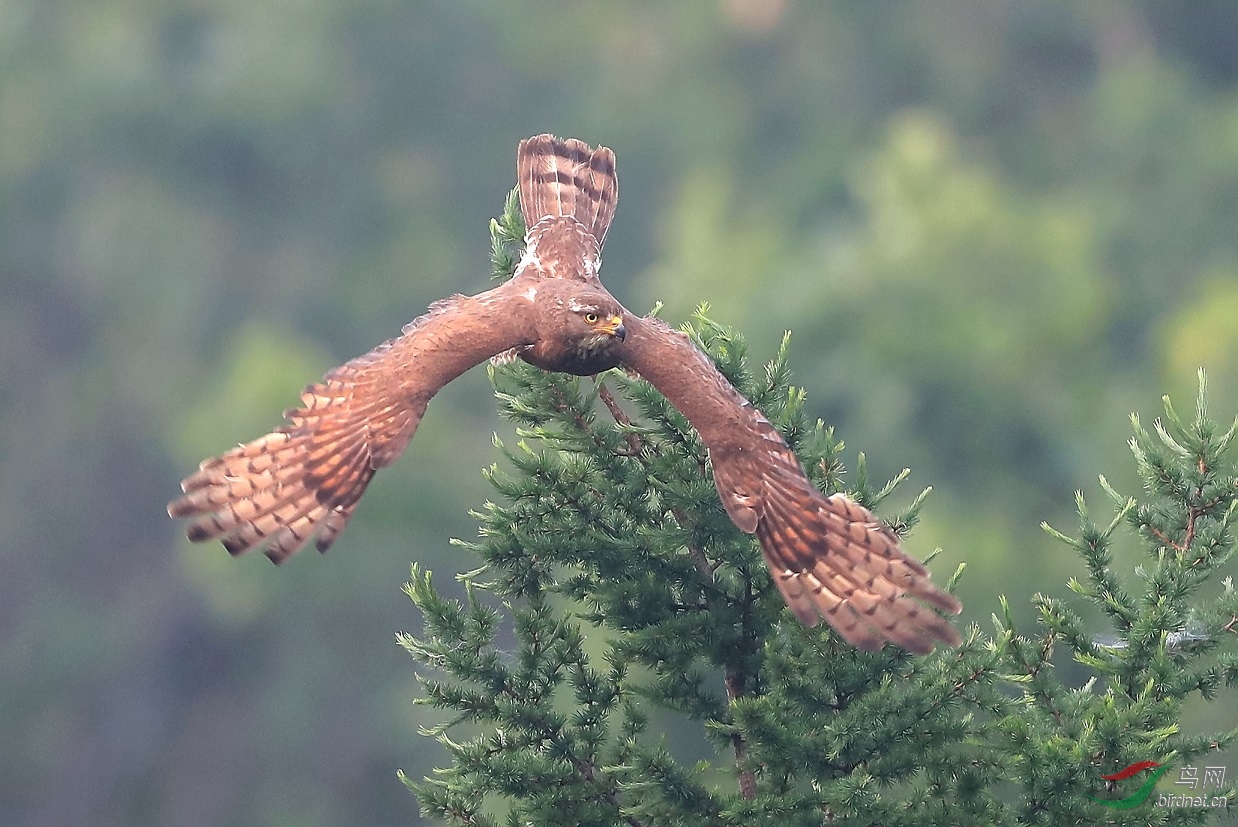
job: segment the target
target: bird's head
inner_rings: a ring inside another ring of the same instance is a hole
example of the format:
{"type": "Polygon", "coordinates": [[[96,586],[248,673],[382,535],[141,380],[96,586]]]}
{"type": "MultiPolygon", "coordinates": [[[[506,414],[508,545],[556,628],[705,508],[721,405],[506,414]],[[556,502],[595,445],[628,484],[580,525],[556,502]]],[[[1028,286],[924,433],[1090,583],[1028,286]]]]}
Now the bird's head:
{"type": "Polygon", "coordinates": [[[624,325],[624,318],[629,315],[615,298],[602,288],[565,279],[547,279],[533,283],[520,293],[532,303],[537,342],[521,352],[521,358],[544,369],[583,376],[600,373],[618,365],[628,331],[624,325]]]}
{"type": "Polygon", "coordinates": [[[623,309],[614,298],[599,292],[569,298],[566,304],[565,337],[568,347],[576,351],[576,358],[586,363],[608,359],[628,334],[623,323],[623,309]]]}
{"type": "Polygon", "coordinates": [[[566,337],[574,343],[583,356],[609,351],[623,341],[626,335],[622,307],[611,296],[601,294],[572,297],[567,303],[566,337]]]}
{"type": "Polygon", "coordinates": [[[624,323],[625,311],[618,301],[603,289],[562,279],[547,279],[531,287],[525,295],[533,294],[532,302],[537,306],[536,319],[538,342],[523,355],[525,359],[544,369],[583,375],[591,375],[617,366],[627,332],[624,323]]]}

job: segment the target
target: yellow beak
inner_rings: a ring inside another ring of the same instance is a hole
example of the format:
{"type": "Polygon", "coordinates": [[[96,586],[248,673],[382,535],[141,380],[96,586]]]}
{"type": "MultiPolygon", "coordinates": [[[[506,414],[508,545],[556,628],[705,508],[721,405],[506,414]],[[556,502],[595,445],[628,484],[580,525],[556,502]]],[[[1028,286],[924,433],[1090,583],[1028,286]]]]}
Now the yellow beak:
{"type": "Polygon", "coordinates": [[[597,325],[598,330],[614,336],[621,341],[625,339],[626,331],[623,323],[622,316],[615,315],[597,325]]]}

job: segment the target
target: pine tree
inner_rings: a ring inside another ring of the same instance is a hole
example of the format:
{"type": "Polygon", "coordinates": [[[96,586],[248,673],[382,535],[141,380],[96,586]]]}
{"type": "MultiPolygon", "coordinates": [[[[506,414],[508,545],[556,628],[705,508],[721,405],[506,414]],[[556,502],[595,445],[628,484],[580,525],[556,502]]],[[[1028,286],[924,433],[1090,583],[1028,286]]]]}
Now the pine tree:
{"type": "MultiPolygon", "coordinates": [[[[1086,581],[1067,584],[1103,614],[1112,629],[1094,633],[1065,600],[1038,594],[1034,599],[1043,631],[1037,638],[1017,634],[1004,599],[996,641],[1009,677],[1021,687],[1020,714],[996,721],[997,743],[1008,747],[1020,790],[1015,816],[1020,824],[1203,824],[1226,813],[1213,807],[1153,806],[1160,795],[1140,796],[1142,785],[1156,783],[1140,775],[1112,782],[1108,792],[1099,779],[1144,762],[1156,762],[1181,782],[1194,769],[1202,782],[1199,764],[1234,741],[1237,730],[1187,734],[1180,728],[1184,703],[1194,695],[1209,702],[1238,679],[1233,639],[1238,623],[1238,600],[1230,577],[1211,583],[1235,549],[1233,528],[1238,512],[1238,475],[1232,455],[1225,454],[1238,432],[1238,419],[1224,432],[1207,417],[1205,376],[1201,370],[1195,418],[1183,422],[1166,396],[1163,415],[1149,432],[1133,414],[1130,445],[1145,492],[1142,498],[1122,496],[1101,476],[1099,484],[1116,505],[1116,514],[1103,529],[1093,521],[1081,492],[1076,496],[1081,528],[1073,539],[1045,525],[1046,530],[1078,551],[1086,568],[1086,581]],[[1067,656],[1086,670],[1086,680],[1078,687],[1067,686],[1053,665],[1067,656]],[[1132,529],[1136,540],[1119,551],[1116,539],[1123,524],[1132,529]],[[1128,591],[1118,572],[1132,571],[1134,588],[1128,591]]],[[[1238,802],[1232,778],[1224,777],[1208,788],[1178,786],[1172,791],[1238,802]]]]}
{"type": "MultiPolygon", "coordinates": [[[[1102,777],[1141,760],[1181,766],[1231,742],[1235,732],[1183,735],[1178,726],[1184,700],[1196,692],[1209,700],[1238,676],[1229,636],[1238,624],[1238,603],[1226,578],[1222,595],[1204,600],[1202,589],[1232,551],[1237,478],[1223,456],[1235,432],[1220,433],[1205,417],[1202,388],[1197,419],[1184,425],[1169,407],[1153,438],[1137,422],[1132,447],[1149,493],[1143,501],[1117,496],[1118,514],[1104,530],[1092,524],[1080,495],[1081,536],[1066,540],[1084,557],[1087,579],[1070,587],[1103,610],[1114,632],[1094,633],[1062,600],[1037,596],[1041,631],[1034,637],[1019,633],[1003,600],[992,637],[972,627],[960,648],[915,658],[896,646],[864,654],[839,641],[826,627],[804,629],[785,611],[753,539],[734,528],[716,498],[704,447],[683,418],[650,385],[615,372],[595,380],[549,374],[520,363],[490,370],[501,412],[518,426],[519,444],[499,446],[507,466],[487,473],[501,499],[478,513],[480,537],[463,545],[482,565],[464,576],[465,600],[444,599],[416,565],[406,590],[424,617],[423,633],[398,637],[419,664],[425,702],[452,714],[432,732],[452,756],[452,765],[419,782],[406,778],[425,814],[465,825],[927,825],[1202,823],[1221,810],[1110,806],[1102,777]],[[713,758],[685,766],[652,721],[691,720],[713,746],[713,758]],[[1139,587],[1128,595],[1114,572],[1114,537],[1123,524],[1132,525],[1149,558],[1134,571],[1139,587]],[[1053,664],[1070,655],[1092,676],[1082,686],[1067,687],[1053,664]]],[[[787,338],[762,372],[751,369],[742,337],[710,320],[703,306],[686,329],[726,376],[773,421],[823,492],[843,488],[842,445],[822,423],[806,416],[803,391],[790,386],[787,338]]],[[[514,198],[492,226],[496,275],[511,276],[523,231],[514,198]]],[[[860,454],[849,493],[876,509],[907,473],[875,489],[860,454]]],[[[923,495],[886,520],[901,535],[915,526],[923,495]]]]}

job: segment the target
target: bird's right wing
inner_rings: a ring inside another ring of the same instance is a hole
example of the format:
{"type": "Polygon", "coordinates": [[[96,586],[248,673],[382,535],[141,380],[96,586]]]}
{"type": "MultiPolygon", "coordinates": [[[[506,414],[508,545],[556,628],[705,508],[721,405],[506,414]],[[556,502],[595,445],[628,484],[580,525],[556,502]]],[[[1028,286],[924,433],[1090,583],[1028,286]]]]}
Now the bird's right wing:
{"type": "Polygon", "coordinates": [[[182,481],[183,495],[167,506],[171,517],[195,517],[187,531],[189,539],[196,542],[219,538],[234,556],[267,544],[266,556],[279,564],[314,536],[318,550],[326,551],[342,531],[376,470],[394,462],[411,439],[432,395],[467,369],[506,349],[530,344],[535,340],[528,299],[509,283],[475,297],[457,296],[433,304],[428,312],[405,327],[404,334],[333,370],[301,394],[301,406],[284,413],[289,423],[266,435],[201,463],[199,470],[182,481]]]}
{"type": "Polygon", "coordinates": [[[686,417],[708,447],[716,486],[725,510],[740,530],[757,535],[774,582],[799,620],[812,627],[822,616],[844,639],[859,648],[872,651],[891,641],[917,653],[931,652],[937,642],[954,646],[961,642],[957,630],[929,606],[954,614],[962,609],[958,600],[932,583],[927,568],[901,551],[897,536],[868,510],[840,493],[827,497],[815,488],[773,425],[725,379],[710,359],[686,337],[657,319],[628,316],[623,320],[627,331],[622,361],[652,384],[686,417]]]}

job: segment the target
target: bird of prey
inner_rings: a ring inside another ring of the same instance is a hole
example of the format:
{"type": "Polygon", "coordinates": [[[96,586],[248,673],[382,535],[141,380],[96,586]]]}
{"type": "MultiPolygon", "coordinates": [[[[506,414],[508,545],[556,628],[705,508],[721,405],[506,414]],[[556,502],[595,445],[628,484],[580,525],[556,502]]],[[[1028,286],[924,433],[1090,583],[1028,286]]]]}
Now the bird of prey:
{"type": "Polygon", "coordinates": [[[685,416],[707,446],[720,502],[738,529],[757,536],[775,584],[798,619],[810,627],[823,617],[843,638],[862,650],[876,650],[891,641],[917,653],[930,653],[936,644],[959,645],[957,629],[936,611],[959,613],[959,600],[932,584],[927,568],[901,551],[896,534],[873,514],[844,494],[824,495],[809,481],[798,461],[768,419],[736,390],[689,338],[656,318],[633,315],[608,293],[599,280],[600,255],[619,195],[612,150],[545,134],[520,142],[517,160],[520,205],[527,229],[524,252],[510,281],[475,296],[456,295],[436,303],[395,338],[333,370],[302,393],[300,406],[286,412],[287,425],[207,461],[182,482],[183,494],[167,506],[171,517],[194,517],[187,531],[190,541],[219,539],[234,556],[265,545],[269,559],[281,563],[313,537],[320,552],[335,543],[376,471],[392,463],[408,444],[433,394],[464,371],[492,357],[520,358],[544,370],[590,375],[620,366],[652,383],[685,416]]]}

